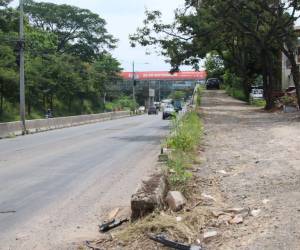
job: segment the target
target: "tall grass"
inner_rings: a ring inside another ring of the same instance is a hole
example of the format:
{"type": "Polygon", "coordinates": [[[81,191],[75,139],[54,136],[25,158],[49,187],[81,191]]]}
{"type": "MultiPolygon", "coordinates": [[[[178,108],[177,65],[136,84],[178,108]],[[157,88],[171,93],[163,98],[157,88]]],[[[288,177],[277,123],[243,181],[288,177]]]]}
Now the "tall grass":
{"type": "Polygon", "coordinates": [[[202,134],[202,124],[199,115],[194,111],[186,113],[182,119],[174,119],[173,122],[173,128],[171,136],[167,139],[167,144],[168,148],[170,148],[176,151],[180,151],[187,152],[193,150],[198,144],[202,134]]]}
{"type": "Polygon", "coordinates": [[[202,85],[198,86],[198,87],[196,91],[196,104],[199,108],[200,107],[202,100],[202,95],[204,91],[204,87],[205,86],[202,85]]]}
{"type": "Polygon", "coordinates": [[[250,99],[250,103],[252,106],[259,107],[265,107],[266,105],[266,101],[263,99],[252,99],[251,101],[250,99]]]}
{"type": "Polygon", "coordinates": [[[201,120],[197,112],[193,111],[192,112],[186,113],[183,118],[179,120],[175,119],[173,122],[173,127],[171,135],[167,139],[166,143],[168,148],[172,150],[172,152],[169,157],[167,164],[169,171],[169,181],[172,186],[183,191],[187,182],[192,176],[191,172],[187,170],[190,168],[193,159],[193,155],[195,154],[197,147],[200,143],[203,131],[203,128],[201,120]]]}
{"type": "Polygon", "coordinates": [[[227,86],[226,89],[226,93],[235,98],[236,99],[243,101],[247,101],[247,99],[242,89],[238,88],[231,87],[227,86]]]}

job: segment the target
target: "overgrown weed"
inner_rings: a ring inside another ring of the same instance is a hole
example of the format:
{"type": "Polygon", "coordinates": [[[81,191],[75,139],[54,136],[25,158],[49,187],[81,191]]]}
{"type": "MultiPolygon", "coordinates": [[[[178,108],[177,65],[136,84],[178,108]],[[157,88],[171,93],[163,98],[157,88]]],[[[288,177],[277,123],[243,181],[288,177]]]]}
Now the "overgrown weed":
{"type": "Polygon", "coordinates": [[[185,193],[185,188],[186,184],[193,174],[188,169],[194,164],[195,154],[196,150],[200,143],[203,131],[203,126],[200,117],[196,111],[186,113],[181,119],[175,119],[173,122],[173,127],[171,135],[167,139],[166,143],[168,148],[172,150],[167,162],[167,166],[169,170],[168,178],[170,186],[185,193]]]}

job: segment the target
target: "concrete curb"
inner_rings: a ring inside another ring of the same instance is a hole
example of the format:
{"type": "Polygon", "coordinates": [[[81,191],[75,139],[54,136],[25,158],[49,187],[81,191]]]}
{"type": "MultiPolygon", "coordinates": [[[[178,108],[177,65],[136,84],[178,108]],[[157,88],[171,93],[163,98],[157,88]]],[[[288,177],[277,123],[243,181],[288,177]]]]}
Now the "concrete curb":
{"type": "MultiPolygon", "coordinates": [[[[113,112],[96,114],[76,116],[64,117],[45,119],[30,120],[26,121],[26,128],[28,133],[36,133],[51,130],[64,128],[78,126],[87,124],[100,122],[122,118],[131,116],[131,113],[128,111],[122,111],[118,112],[113,112]]],[[[22,135],[22,129],[21,122],[10,122],[6,123],[0,123],[0,139],[4,138],[17,136],[22,135]]]]}
{"type": "Polygon", "coordinates": [[[167,181],[165,176],[162,172],[157,172],[149,177],[141,183],[136,192],[132,195],[131,200],[131,212],[132,212],[131,216],[132,222],[147,215],[151,213],[156,209],[162,209],[164,206],[164,201],[167,191],[167,181]]]}

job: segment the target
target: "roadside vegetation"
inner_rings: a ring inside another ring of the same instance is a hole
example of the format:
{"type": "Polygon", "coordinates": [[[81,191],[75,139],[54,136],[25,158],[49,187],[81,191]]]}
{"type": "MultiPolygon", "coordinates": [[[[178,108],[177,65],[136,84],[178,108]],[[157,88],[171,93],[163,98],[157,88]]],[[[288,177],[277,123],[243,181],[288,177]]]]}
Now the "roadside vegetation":
{"type": "Polygon", "coordinates": [[[185,0],[185,6],[177,10],[173,22],[164,23],[161,12],[156,10],[151,11],[147,10],[145,14],[145,20],[131,37],[132,46],[138,45],[160,47],[160,54],[169,57],[173,71],[178,71],[181,65],[193,65],[196,70],[200,68],[200,62],[205,58],[208,77],[217,77],[223,80],[228,93],[239,99],[249,101],[250,97],[251,86],[255,84],[256,79],[261,79],[266,101],[265,109],[270,110],[276,107],[277,93],[282,90],[281,81],[281,53],[287,57],[291,66],[292,77],[296,88],[298,105],[300,102],[300,72],[296,62],[298,46],[297,40],[298,32],[294,27],[298,18],[299,2],[294,0],[282,1],[272,1],[216,0],[205,0],[199,1],[185,0]]]}
{"type": "Polygon", "coordinates": [[[192,174],[190,169],[193,164],[198,147],[200,143],[203,131],[203,127],[199,115],[196,111],[192,111],[187,113],[180,119],[174,119],[173,124],[173,128],[170,136],[167,138],[166,143],[167,148],[171,151],[169,158],[167,162],[168,170],[168,176],[169,182],[172,187],[180,190],[181,191],[185,191],[186,187],[186,183],[192,178],[192,174]]]}
{"type": "Polygon", "coordinates": [[[119,98],[114,100],[111,102],[107,102],[105,105],[105,110],[108,111],[115,111],[124,110],[135,111],[138,106],[138,104],[137,103],[133,101],[133,99],[127,96],[123,96],[119,98]]]}
{"type": "Polygon", "coordinates": [[[174,118],[172,122],[172,129],[163,146],[167,148],[168,159],[163,170],[167,177],[169,189],[174,190],[182,191],[188,200],[187,206],[194,208],[189,212],[182,211],[175,213],[170,210],[161,211],[157,210],[151,214],[131,224],[127,227],[114,233],[113,238],[118,240],[107,244],[107,248],[114,246],[115,243],[119,241],[123,242],[126,249],[153,249],[154,243],[148,237],[148,233],[159,234],[163,233],[167,235],[172,239],[191,244],[195,242],[202,228],[206,227],[210,219],[210,212],[206,209],[199,206],[195,206],[195,202],[198,203],[199,194],[194,187],[198,181],[198,177],[194,175],[193,169],[199,166],[200,162],[198,158],[200,144],[203,133],[203,126],[199,110],[199,106],[201,102],[202,89],[198,88],[193,99],[197,102],[196,108],[188,112],[181,117],[174,118]],[[183,221],[177,222],[176,216],[181,219],[183,221]]]}
{"type": "Polygon", "coordinates": [[[256,99],[254,100],[250,100],[250,104],[253,106],[258,107],[265,107],[266,103],[266,101],[262,99],[256,99]]]}
{"type": "MultiPolygon", "coordinates": [[[[51,109],[54,116],[61,116],[97,113],[105,110],[105,102],[108,110],[120,109],[125,106],[131,108],[132,104],[124,104],[126,98],[117,90],[116,85],[121,69],[120,64],[109,52],[116,47],[117,40],[107,31],[105,20],[98,15],[88,10],[64,4],[62,5],[44,2],[37,2],[29,0],[24,2],[25,16],[25,43],[26,107],[27,119],[44,117],[46,110],[51,109]]],[[[19,73],[18,36],[18,10],[9,6],[12,0],[0,0],[0,121],[11,121],[19,119],[19,88],[18,77],[19,73]]]]}

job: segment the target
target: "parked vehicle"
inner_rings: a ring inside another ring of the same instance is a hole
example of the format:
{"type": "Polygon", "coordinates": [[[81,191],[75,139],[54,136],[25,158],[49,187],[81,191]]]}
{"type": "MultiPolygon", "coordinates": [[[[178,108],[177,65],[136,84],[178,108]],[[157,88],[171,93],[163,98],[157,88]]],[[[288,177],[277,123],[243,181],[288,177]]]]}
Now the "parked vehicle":
{"type": "Polygon", "coordinates": [[[175,111],[174,106],[170,104],[169,104],[167,105],[166,105],[163,111],[162,119],[164,120],[168,118],[174,117],[176,112],[175,111]]]}
{"type": "Polygon", "coordinates": [[[209,78],[206,82],[206,88],[207,90],[214,89],[220,89],[220,80],[217,78],[209,78]]]}
{"type": "Polygon", "coordinates": [[[148,115],[152,115],[153,114],[157,115],[158,113],[158,111],[156,107],[154,106],[150,106],[152,107],[149,107],[148,111],[148,115]]]}
{"type": "Polygon", "coordinates": [[[138,112],[141,113],[145,113],[146,108],[144,107],[146,106],[141,106],[138,108],[138,112]]]}
{"type": "Polygon", "coordinates": [[[158,111],[159,111],[161,107],[161,103],[159,102],[154,102],[154,105],[158,111]]]}

